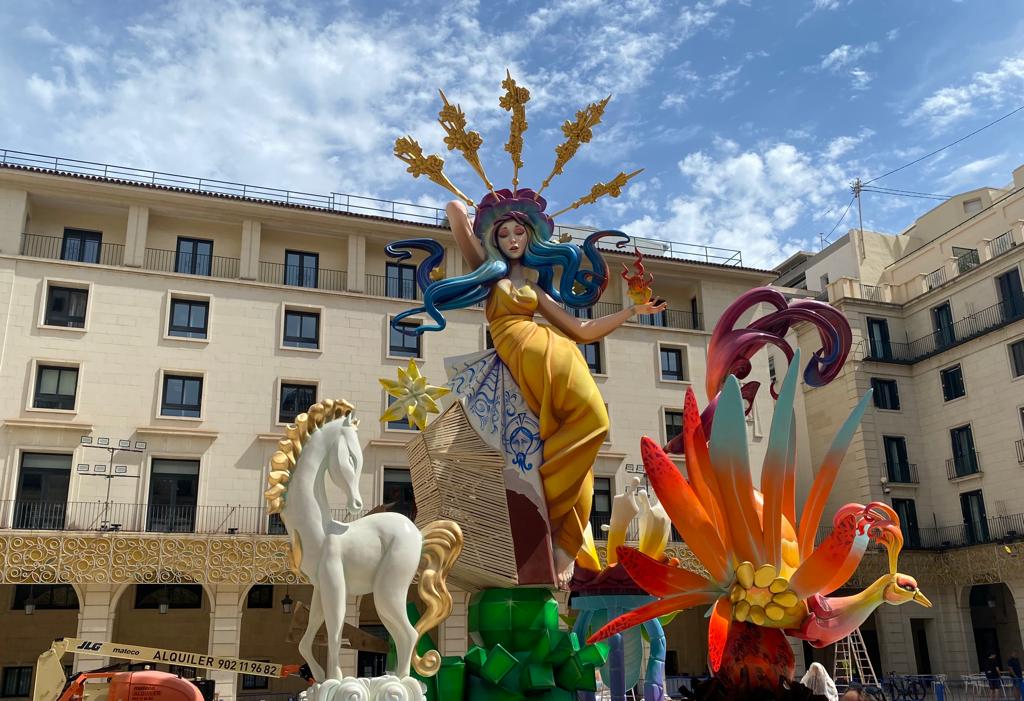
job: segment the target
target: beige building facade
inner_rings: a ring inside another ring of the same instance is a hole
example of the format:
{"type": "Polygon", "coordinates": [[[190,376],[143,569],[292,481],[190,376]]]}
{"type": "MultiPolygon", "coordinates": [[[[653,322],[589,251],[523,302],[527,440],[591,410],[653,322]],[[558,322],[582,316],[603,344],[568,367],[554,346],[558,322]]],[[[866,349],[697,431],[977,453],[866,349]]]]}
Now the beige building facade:
{"type": "MultiPolygon", "coordinates": [[[[881,608],[868,624],[866,638],[885,672],[965,674],[979,671],[979,660],[994,652],[1004,666],[1009,655],[1020,651],[1024,614],[1024,560],[1020,542],[1024,532],[1024,261],[1024,165],[1005,188],[981,188],[952,197],[924,215],[897,236],[853,230],[818,254],[798,254],[779,266],[778,284],[794,294],[827,299],[850,319],[855,343],[843,374],[827,387],[806,390],[802,399],[809,447],[807,469],[820,461],[836,428],[864,392],[874,388],[874,409],[866,414],[840,475],[830,508],[848,502],[886,501],[901,515],[905,541],[901,570],[915,575],[935,606],[930,611],[912,606],[881,608]]],[[[807,351],[815,349],[816,337],[804,328],[796,340],[807,351]]]]}
{"type": "MultiPolygon", "coordinates": [[[[386,502],[410,513],[413,506],[404,447],[411,434],[407,426],[377,422],[387,400],[376,378],[391,377],[414,356],[433,383],[444,380],[443,358],[483,350],[488,342],[483,311],[479,307],[448,313],[448,329],[415,342],[389,331],[390,318],[413,304],[411,269],[388,261],[383,247],[394,240],[428,235],[450,243],[442,212],[392,203],[274,191],[127,171],[88,171],[64,162],[0,164],[0,338],[0,618],[8,634],[0,639],[0,684],[6,697],[26,696],[35,659],[54,637],[67,635],[287,663],[301,661],[290,635],[298,602],[309,601],[308,587],[288,572],[281,526],[266,516],[262,498],[269,456],[290,417],[317,397],[345,397],[358,408],[365,463],[361,487],[366,509],[386,502]]],[[[612,416],[610,436],[596,463],[595,526],[608,516],[610,496],[626,484],[644,434],[666,440],[680,423],[684,390],[692,385],[702,403],[709,331],[728,304],[744,291],[771,281],[773,274],[740,266],[738,253],[692,248],[684,257],[672,246],[645,242],[657,294],[670,302],[667,314],[627,325],[585,352],[612,416]]],[[[669,673],[701,672],[706,664],[706,625],[698,611],[671,624],[669,673]]],[[[297,692],[301,683],[213,673],[221,700],[297,692]]],[[[466,650],[466,592],[456,592],[456,611],[435,637],[444,655],[466,650]]],[[[762,395],[748,423],[752,461],[759,466],[772,408],[762,395]]],[[[382,634],[369,596],[349,601],[348,621],[372,634],[382,634]]],[[[626,301],[621,279],[614,275],[595,314],[614,312],[626,301]]],[[[381,655],[348,651],[344,664],[363,673],[380,672],[381,655]]],[[[462,259],[451,246],[445,264],[448,276],[462,273],[462,259]]],[[[65,661],[85,670],[107,662],[85,656],[65,661]]],[[[633,257],[609,252],[613,271],[633,257]]],[[[760,361],[753,376],[767,382],[767,363],[760,361]]]]}

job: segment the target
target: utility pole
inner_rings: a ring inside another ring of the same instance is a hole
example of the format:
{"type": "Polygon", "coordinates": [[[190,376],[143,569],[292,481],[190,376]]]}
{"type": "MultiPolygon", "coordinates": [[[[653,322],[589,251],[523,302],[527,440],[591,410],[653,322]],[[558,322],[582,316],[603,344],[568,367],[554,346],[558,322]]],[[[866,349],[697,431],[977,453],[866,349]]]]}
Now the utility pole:
{"type": "Polygon", "coordinates": [[[859,229],[862,241],[863,239],[863,222],[861,200],[861,194],[863,185],[859,177],[851,184],[851,191],[857,201],[858,209],[859,229]]]}

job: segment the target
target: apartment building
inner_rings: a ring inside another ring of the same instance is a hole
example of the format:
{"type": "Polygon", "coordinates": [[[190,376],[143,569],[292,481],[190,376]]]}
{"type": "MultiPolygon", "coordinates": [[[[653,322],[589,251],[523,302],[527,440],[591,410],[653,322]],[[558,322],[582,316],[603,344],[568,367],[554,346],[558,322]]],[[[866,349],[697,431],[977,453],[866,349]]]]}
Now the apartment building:
{"type": "MultiPolygon", "coordinates": [[[[1015,603],[1024,591],[1024,413],[1024,176],[1024,165],[1013,172],[1012,184],[1001,188],[981,188],[954,196],[920,217],[898,236],[854,229],[818,254],[798,253],[782,264],[777,282],[793,295],[826,298],[847,316],[853,329],[854,347],[843,374],[828,386],[803,392],[808,468],[821,460],[838,425],[868,389],[874,389],[874,408],[865,415],[833,493],[832,509],[845,502],[885,501],[900,515],[906,544],[900,569],[915,576],[935,606],[929,610],[913,606],[880,608],[865,627],[867,640],[885,672],[966,674],[979,671],[980,660],[995,652],[1003,663],[1020,646],[1024,607],[1015,603]]],[[[807,352],[818,346],[815,332],[801,328],[795,339],[807,352]]],[[[885,567],[880,557],[869,557],[867,583],[885,567]]]]}
{"type": "MultiPolygon", "coordinates": [[[[444,381],[443,358],[485,349],[488,341],[482,308],[452,312],[446,331],[417,338],[392,332],[389,321],[416,298],[412,267],[388,260],[383,247],[393,240],[427,235],[450,242],[442,211],[333,193],[323,196],[4,152],[0,169],[0,508],[0,626],[0,683],[4,697],[26,697],[36,656],[57,636],[67,635],[281,662],[300,660],[289,633],[303,625],[295,615],[310,591],[287,570],[281,524],[265,515],[262,497],[269,458],[286,423],[318,397],[345,397],[357,407],[365,464],[361,487],[366,509],[385,503],[412,516],[414,507],[404,447],[412,432],[405,422],[376,422],[388,402],[376,378],[391,377],[414,356],[434,383],[444,381]]],[[[734,297],[775,277],[743,266],[738,252],[641,240],[658,295],[669,301],[668,312],[629,323],[610,337],[583,349],[610,409],[611,433],[596,462],[595,533],[609,516],[610,500],[640,463],[639,438],[646,433],[665,441],[680,429],[683,392],[692,384],[702,402],[708,332],[734,297]]],[[[701,671],[705,663],[702,611],[670,626],[670,671],[701,671]]],[[[294,692],[302,684],[214,672],[220,699],[294,692]]],[[[466,592],[456,592],[456,612],[436,636],[444,655],[466,651],[466,592]]],[[[349,602],[348,622],[374,635],[384,635],[369,596],[349,602]]],[[[772,404],[764,398],[748,422],[753,460],[759,464],[772,404]]],[[[383,654],[346,651],[345,665],[366,675],[382,672],[383,654]]],[[[628,299],[618,276],[588,315],[615,312],[628,299]]],[[[463,271],[453,240],[445,264],[449,277],[463,271]]],[[[75,668],[92,668],[106,661],[85,656],[74,659],[75,668]]],[[[614,270],[633,257],[609,251],[614,270]]],[[[767,381],[767,366],[757,365],[755,376],[767,381]]]]}

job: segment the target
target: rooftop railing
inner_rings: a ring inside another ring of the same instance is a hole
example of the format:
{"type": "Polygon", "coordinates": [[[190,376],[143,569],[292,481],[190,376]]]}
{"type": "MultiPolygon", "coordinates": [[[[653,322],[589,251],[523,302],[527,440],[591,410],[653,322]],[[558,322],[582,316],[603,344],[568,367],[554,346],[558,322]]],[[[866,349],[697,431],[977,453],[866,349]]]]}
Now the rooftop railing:
{"type": "MultiPolygon", "coordinates": [[[[40,169],[57,173],[74,174],[138,184],[180,189],[200,193],[233,197],[278,204],[293,205],[416,223],[447,226],[447,217],[443,209],[411,203],[336,192],[326,193],[310,193],[122,166],[0,148],[0,164],[40,169]]],[[[607,246],[608,250],[631,252],[634,244],[642,254],[742,267],[742,253],[738,250],[705,245],[634,238],[627,249],[616,249],[612,243],[607,246]]],[[[595,230],[590,228],[556,225],[555,236],[568,235],[578,242],[595,230]]]]}
{"type": "Polygon", "coordinates": [[[962,318],[951,325],[937,330],[928,335],[907,343],[894,342],[884,343],[871,342],[867,359],[881,362],[904,363],[914,363],[1024,318],[1024,297],[1012,297],[962,318]]]}

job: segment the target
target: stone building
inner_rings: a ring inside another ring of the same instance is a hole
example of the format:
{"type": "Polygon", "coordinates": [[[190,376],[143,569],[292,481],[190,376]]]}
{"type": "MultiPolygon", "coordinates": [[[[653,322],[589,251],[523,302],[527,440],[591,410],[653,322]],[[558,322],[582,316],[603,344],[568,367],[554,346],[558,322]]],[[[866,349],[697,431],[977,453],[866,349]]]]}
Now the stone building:
{"type": "MultiPolygon", "coordinates": [[[[262,497],[269,458],[287,421],[317,397],[344,397],[357,406],[366,461],[361,488],[366,509],[387,502],[408,513],[413,507],[404,447],[411,434],[406,424],[376,422],[387,403],[377,377],[391,377],[413,356],[435,384],[444,379],[443,358],[484,349],[488,341],[481,308],[450,312],[446,332],[413,339],[389,330],[390,317],[409,307],[415,294],[410,267],[387,260],[383,246],[396,239],[428,235],[450,242],[442,211],[343,195],[313,195],[6,152],[0,165],[0,619],[0,684],[6,697],[26,696],[36,656],[57,636],[74,636],[287,663],[299,661],[296,645],[286,641],[297,602],[308,601],[308,588],[288,573],[280,524],[266,516],[262,497]]],[[[640,464],[639,439],[644,433],[665,440],[680,426],[683,391],[692,383],[702,404],[708,332],[733,298],[775,276],[743,266],[738,252],[648,241],[642,242],[657,294],[670,302],[667,313],[630,324],[584,351],[610,408],[611,435],[596,464],[595,527],[608,517],[610,496],[632,476],[626,468],[640,464]]],[[[701,672],[706,659],[703,612],[689,612],[669,627],[669,672],[701,672]]],[[[302,684],[215,672],[220,699],[294,692],[302,684]]],[[[437,635],[444,655],[466,650],[465,592],[456,592],[456,612],[437,635]]],[[[748,423],[753,461],[759,465],[772,405],[763,395],[748,423]]],[[[373,634],[382,634],[370,598],[349,601],[349,622],[373,634]]],[[[381,654],[346,652],[345,665],[362,673],[381,672],[381,654]]],[[[616,275],[592,314],[618,310],[627,298],[616,275]]],[[[84,656],[65,660],[81,670],[105,664],[105,660],[84,656]]],[[[449,277],[462,271],[461,257],[451,248],[445,264],[449,277]]],[[[633,256],[609,253],[614,271],[633,256]]],[[[767,381],[767,363],[759,362],[754,376],[767,381]]],[[[883,365],[891,373],[911,372],[903,365],[883,365]]]]}

